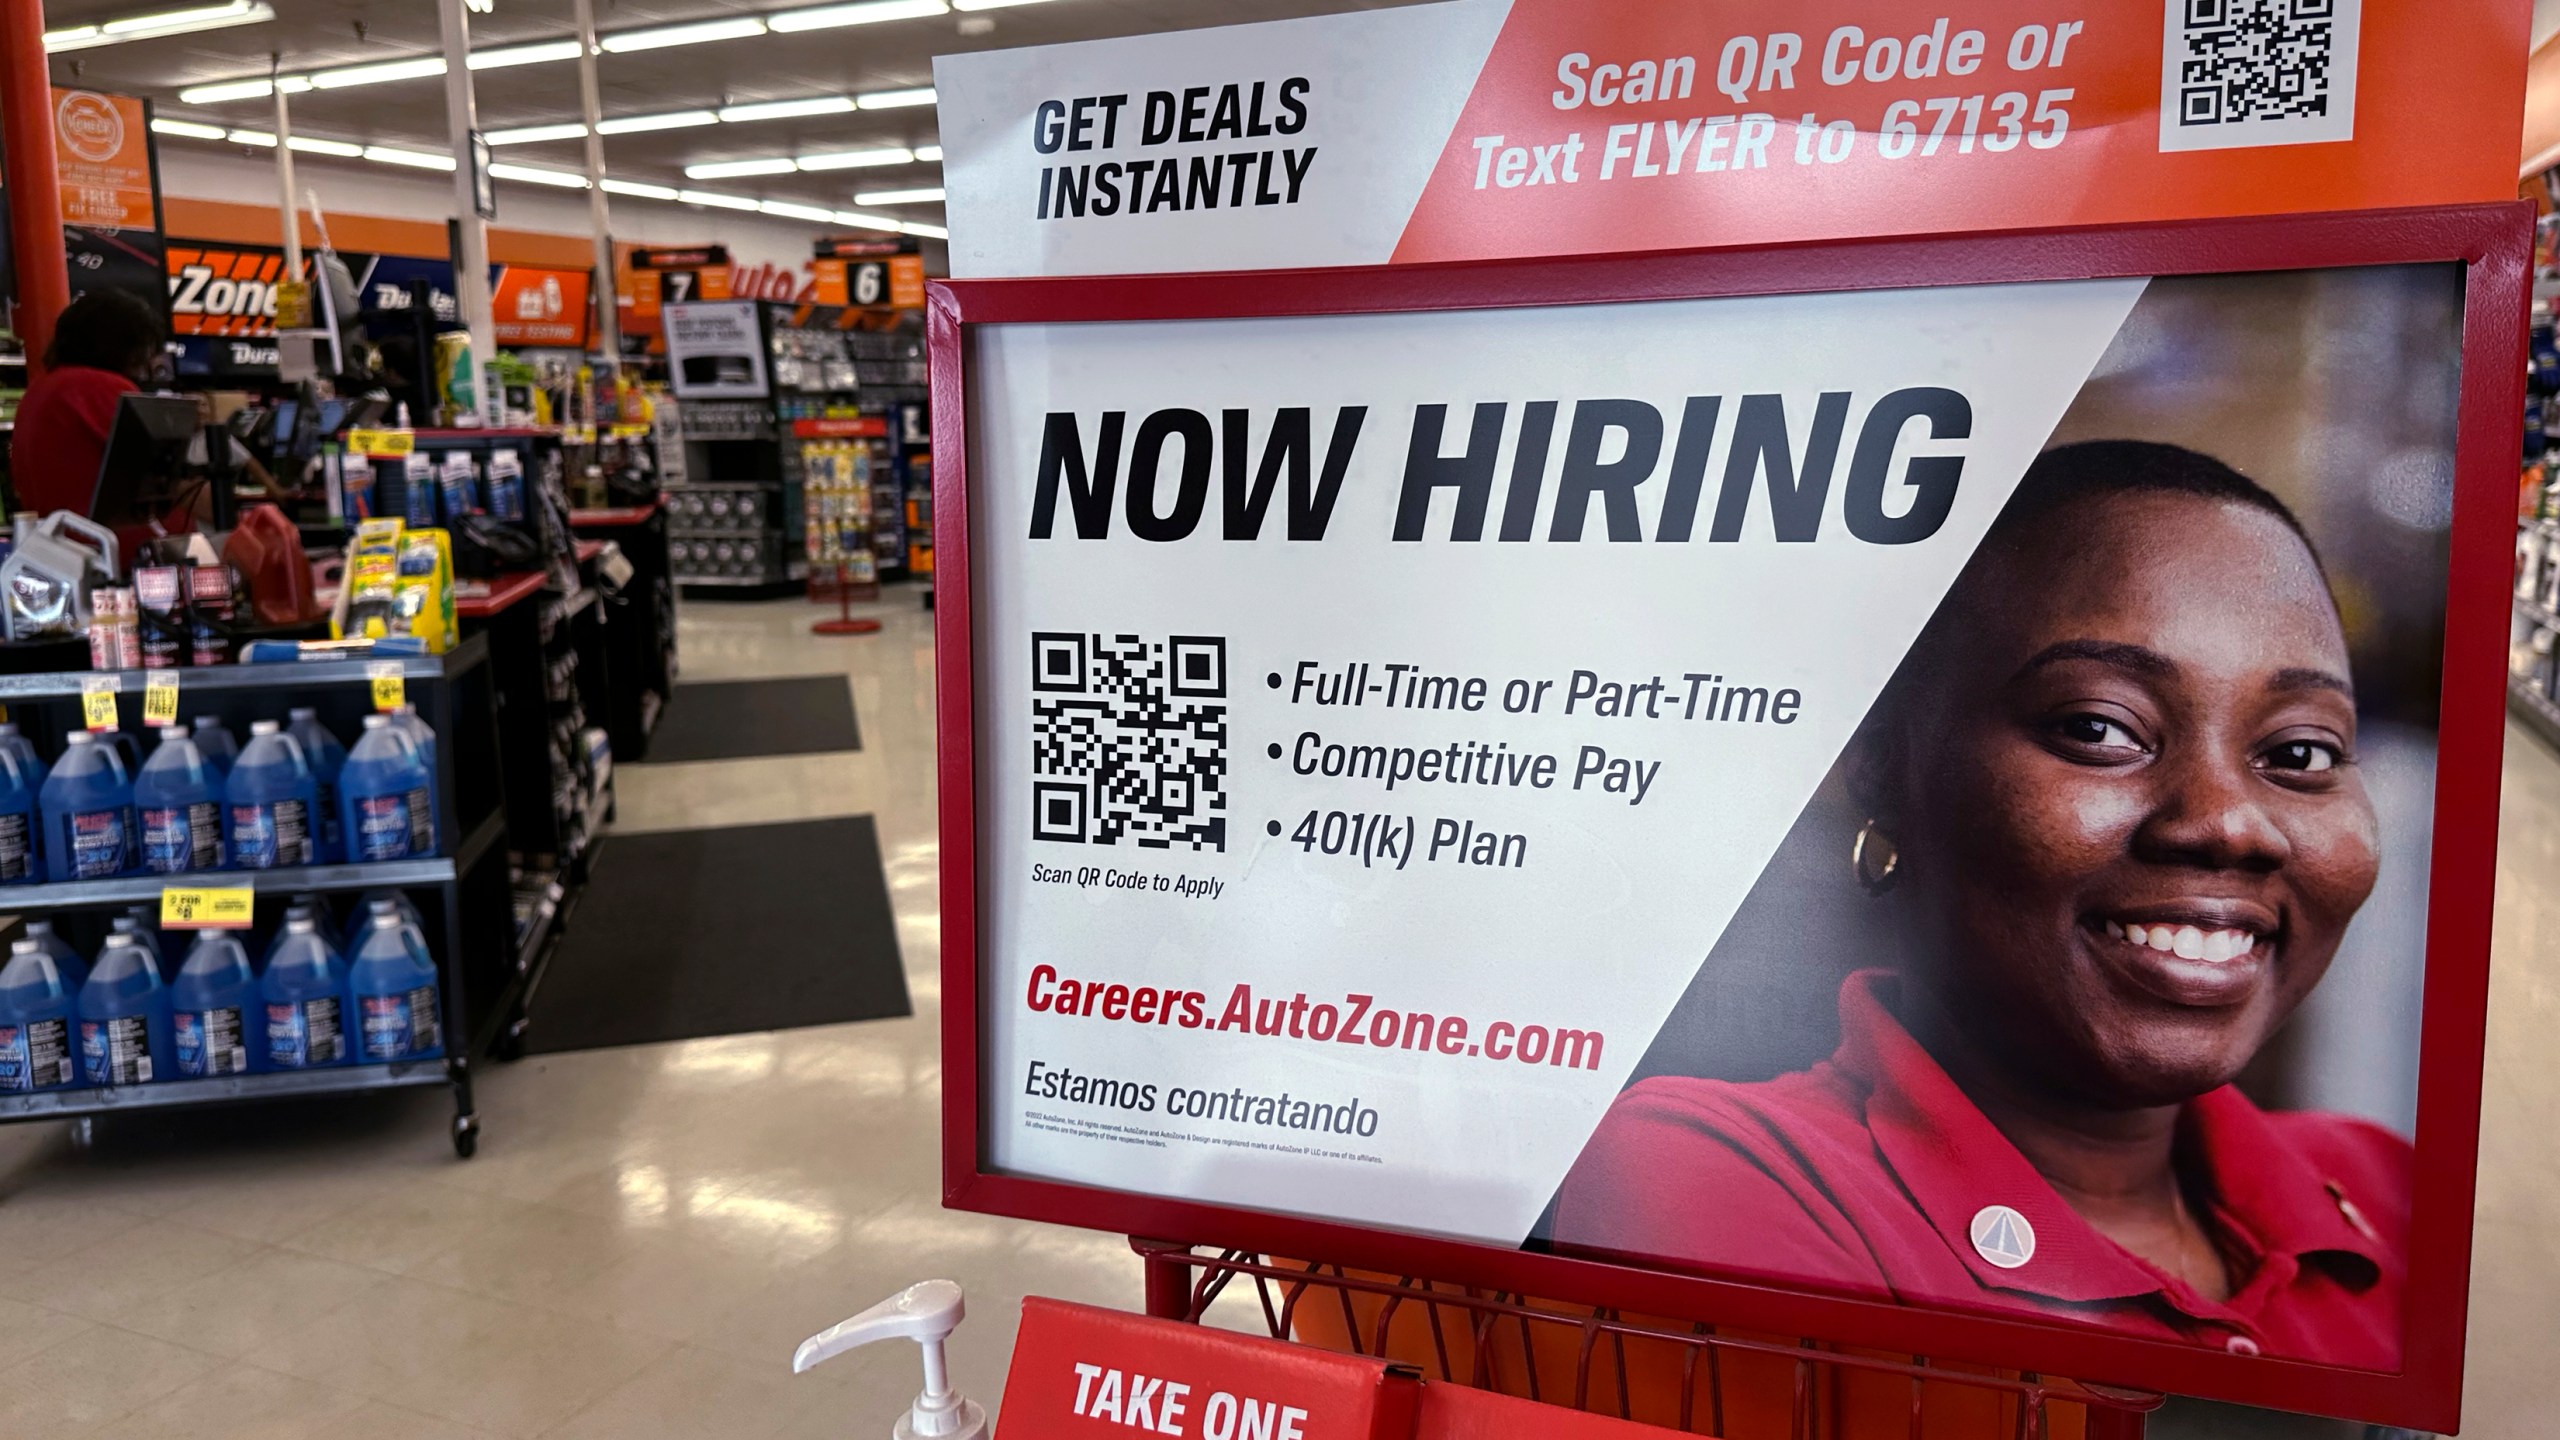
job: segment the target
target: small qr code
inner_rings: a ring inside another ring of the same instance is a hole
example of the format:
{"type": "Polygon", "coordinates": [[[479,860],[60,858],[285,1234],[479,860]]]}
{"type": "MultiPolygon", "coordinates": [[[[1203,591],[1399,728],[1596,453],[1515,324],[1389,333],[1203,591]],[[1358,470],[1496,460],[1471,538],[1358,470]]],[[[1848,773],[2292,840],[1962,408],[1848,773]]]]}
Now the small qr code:
{"type": "Polygon", "coordinates": [[[2353,137],[2355,79],[2361,0],[2165,0],[2167,29],[2163,60],[2160,149],[2167,151],[2344,141],[2353,137]]]}
{"type": "Polygon", "coordinates": [[[1106,635],[1074,632],[1033,632],[1031,646],[1033,670],[1033,836],[1042,841],[1224,851],[1226,835],[1227,718],[1225,641],[1222,637],[1106,635]]]}

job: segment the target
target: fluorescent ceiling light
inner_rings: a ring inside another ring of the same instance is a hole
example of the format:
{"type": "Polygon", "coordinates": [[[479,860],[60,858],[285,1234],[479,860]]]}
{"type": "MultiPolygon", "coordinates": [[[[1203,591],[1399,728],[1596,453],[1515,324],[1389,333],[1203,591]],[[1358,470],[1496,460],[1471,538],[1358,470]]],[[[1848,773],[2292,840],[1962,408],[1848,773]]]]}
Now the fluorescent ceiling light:
{"type": "Polygon", "coordinates": [[[857,96],[856,103],[862,110],[868,110],[932,105],[936,103],[936,92],[931,86],[919,88],[874,92],[857,96]]]}
{"type": "Polygon", "coordinates": [[[245,129],[234,129],[229,132],[225,138],[232,143],[272,149],[276,144],[276,138],[272,133],[245,129]]]}
{"type": "Polygon", "coordinates": [[[410,59],[337,68],[312,73],[308,78],[314,87],[327,90],[419,78],[440,77],[446,73],[446,61],[441,57],[419,57],[410,59]]]}
{"type": "Polygon", "coordinates": [[[772,32],[786,33],[914,18],[933,17],[949,13],[951,7],[942,0],[864,0],[864,3],[841,4],[778,12],[765,17],[772,32]]]}
{"type": "Polygon", "coordinates": [[[296,152],[309,153],[340,158],[357,158],[363,154],[363,147],[343,142],[299,135],[294,135],[287,140],[287,147],[296,152]]]}
{"type": "Polygon", "coordinates": [[[718,124],[718,115],[705,109],[623,117],[601,120],[595,128],[600,135],[616,135],[718,124]]]}
{"type": "Polygon", "coordinates": [[[676,188],[609,177],[603,180],[601,188],[609,194],[665,201],[679,200],[680,193],[676,188]]]}
{"type": "Polygon", "coordinates": [[[366,160],[401,166],[450,172],[456,168],[456,162],[450,154],[418,151],[382,146],[366,146],[362,153],[366,160]]]}
{"type": "Polygon", "coordinates": [[[468,55],[468,68],[474,71],[578,59],[580,43],[571,39],[473,51],[468,55]]]}
{"type": "Polygon", "coordinates": [[[154,133],[202,140],[219,141],[224,140],[227,131],[222,127],[169,118],[154,118],[150,126],[154,133]]]}
{"type": "Polygon", "coordinates": [[[484,139],[493,147],[584,138],[587,132],[584,124],[573,122],[516,128],[485,132],[484,139]]]}
{"type": "Polygon", "coordinates": [[[917,162],[930,163],[939,163],[943,158],[943,149],[938,144],[918,147],[913,151],[913,157],[917,162]]]}
{"type": "Polygon", "coordinates": [[[819,171],[909,164],[917,157],[911,152],[899,147],[802,155],[797,160],[797,168],[803,171],[819,171]]]}
{"type": "Polygon", "coordinates": [[[1047,0],[953,0],[954,8],[964,13],[1012,7],[1031,4],[1047,3],[1047,0]]]}
{"type": "Polygon", "coordinates": [[[493,161],[487,172],[494,178],[565,188],[586,188],[587,180],[583,174],[493,161]]]}
{"type": "Polygon", "coordinates": [[[831,218],[837,223],[856,227],[896,233],[901,230],[901,222],[891,218],[852,211],[834,211],[831,218]]]}
{"type": "Polygon", "coordinates": [[[600,37],[599,47],[608,53],[622,53],[756,36],[767,33],[766,24],[761,18],[747,16],[621,32],[600,37]]]}
{"type": "Polygon", "coordinates": [[[854,197],[857,204],[866,206],[941,203],[946,195],[941,187],[908,189],[859,193],[854,197]]]}
{"type": "Polygon", "coordinates": [[[792,160],[785,158],[760,158],[725,162],[711,162],[685,166],[685,176],[696,179],[719,179],[774,175],[792,173],[798,168],[792,160]]]}
{"type": "Polygon", "coordinates": [[[273,8],[261,0],[233,0],[229,3],[139,15],[97,24],[81,25],[46,33],[44,41],[47,52],[57,53],[145,39],[269,21],[276,17],[273,8]]]}
{"type": "Polygon", "coordinates": [[[833,212],[826,208],[788,202],[770,201],[759,202],[758,209],[761,213],[782,218],[798,219],[822,224],[829,223],[833,217],[833,212]]]}
{"type": "Polygon", "coordinates": [[[945,227],[919,222],[901,222],[900,228],[902,232],[910,235],[947,241],[949,237],[948,231],[945,227]]]}
{"type": "Polygon", "coordinates": [[[760,202],[752,199],[715,192],[687,189],[679,192],[677,199],[685,204],[751,212],[760,209],[760,202]]]}
{"type": "Polygon", "coordinates": [[[723,107],[717,113],[721,122],[730,123],[820,115],[850,113],[856,109],[855,102],[843,96],[827,96],[795,100],[757,102],[723,107]]]}
{"type": "MultiPolygon", "coordinates": [[[[179,94],[180,102],[190,104],[209,104],[269,97],[276,87],[266,78],[260,78],[210,84],[182,89],[179,94]]],[[[308,80],[298,75],[281,77],[281,86],[287,94],[302,93],[312,88],[308,80]]]]}

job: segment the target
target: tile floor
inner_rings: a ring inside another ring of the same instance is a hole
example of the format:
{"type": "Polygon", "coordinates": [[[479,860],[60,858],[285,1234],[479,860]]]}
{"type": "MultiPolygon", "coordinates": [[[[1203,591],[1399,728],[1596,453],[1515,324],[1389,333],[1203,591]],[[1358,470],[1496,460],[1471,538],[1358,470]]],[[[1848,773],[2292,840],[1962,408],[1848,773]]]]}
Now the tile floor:
{"type": "MultiPolygon", "coordinates": [[[[1011,1304],[1026,1290],[1135,1309],[1139,1271],[1119,1238],[943,1212],[938,1206],[937,926],[928,625],[908,595],[877,607],[887,631],[851,640],[807,637],[805,604],[688,606],[681,645],[687,679],[845,673],[867,747],[851,755],[714,762],[625,772],[618,825],[635,830],[871,813],[879,820],[915,1018],[533,1059],[487,1071],[478,1089],[486,1139],[471,1163],[451,1158],[441,1091],[243,1110],[107,1127],[86,1151],[59,1125],[0,1128],[0,1437],[223,1440],[359,1435],[369,1440],[752,1440],[882,1434],[916,1384],[912,1354],[884,1349],[794,1379],[786,1362],[797,1340],[916,1278],[945,1275],[969,1285],[977,1310],[954,1346],[960,1383],[991,1402],[1011,1347],[1011,1304]]],[[[2491,1440],[2550,1436],[2560,1406],[2560,1156],[2560,1066],[2547,1046],[2560,1012],[2560,760],[2515,734],[2508,765],[2466,1435],[2491,1440]]],[[[2319,1433],[2227,1413],[2192,1412],[2153,1427],[2154,1436],[2319,1433]]]]}

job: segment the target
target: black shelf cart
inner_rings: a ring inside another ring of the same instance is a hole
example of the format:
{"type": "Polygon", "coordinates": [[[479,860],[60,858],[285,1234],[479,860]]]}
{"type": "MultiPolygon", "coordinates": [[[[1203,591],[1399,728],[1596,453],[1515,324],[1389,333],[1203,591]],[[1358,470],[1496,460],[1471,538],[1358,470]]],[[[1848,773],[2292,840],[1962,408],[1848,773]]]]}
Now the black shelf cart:
{"type": "MultiPolygon", "coordinates": [[[[58,929],[104,929],[106,911],[154,902],[171,886],[247,886],[256,895],[257,934],[273,925],[291,896],[354,895],[383,888],[406,892],[420,911],[439,974],[446,1054],[443,1059],[0,1096],[0,1123],[63,1118],[86,1123],[101,1115],[445,1084],[453,1091],[452,1144],[466,1159],[476,1151],[480,1126],[472,1095],[472,1064],[509,1031],[525,987],[523,957],[514,943],[496,713],[496,685],[486,641],[474,636],[444,656],[200,667],[178,670],[180,723],[214,715],[240,735],[254,719],[282,719],[293,706],[311,706],[341,738],[353,735],[372,706],[375,676],[396,669],[405,695],[437,735],[441,854],[432,858],[164,876],[132,874],[95,880],[0,886],[0,914],[57,920],[58,929]]],[[[0,706],[43,751],[58,754],[70,732],[81,727],[83,692],[103,681],[116,693],[121,728],[140,734],[142,695],[154,671],[69,671],[0,675],[0,706]]]]}

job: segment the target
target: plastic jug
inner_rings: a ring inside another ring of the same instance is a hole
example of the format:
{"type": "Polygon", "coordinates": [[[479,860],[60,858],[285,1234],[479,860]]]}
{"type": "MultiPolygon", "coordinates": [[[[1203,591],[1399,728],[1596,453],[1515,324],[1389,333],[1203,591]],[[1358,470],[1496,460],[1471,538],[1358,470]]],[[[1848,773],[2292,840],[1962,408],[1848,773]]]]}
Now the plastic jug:
{"type": "Polygon", "coordinates": [[[342,825],[351,862],[376,862],[434,855],[435,833],[431,795],[433,776],[409,736],[389,715],[371,714],[364,717],[363,732],[340,774],[342,825]]]}
{"type": "Polygon", "coordinates": [[[5,619],[6,638],[16,641],[77,636],[92,618],[88,594],[95,557],[81,547],[50,538],[30,527],[18,536],[5,560],[0,560],[0,617],[5,619]]]}
{"type": "Polygon", "coordinates": [[[368,931],[351,956],[349,991],[355,1016],[356,1062],[375,1063],[430,1058],[441,1055],[441,1029],[437,972],[420,936],[411,928],[394,903],[385,899],[371,905],[368,931]]]}
{"type": "Polygon", "coordinates": [[[39,791],[48,775],[48,769],[32,741],[26,738],[15,722],[0,722],[0,751],[6,751],[18,760],[22,773],[31,787],[39,791]]]}
{"type": "Polygon", "coordinates": [[[251,739],[227,779],[224,792],[231,861],[239,869],[267,869],[315,864],[316,784],[300,746],[272,719],[253,722],[251,739]]]}
{"type": "Polygon", "coordinates": [[[114,746],[100,743],[93,732],[75,731],[41,791],[40,806],[46,833],[45,849],[51,878],[59,882],[117,875],[132,867],[133,792],[114,746]]]}
{"type": "Polygon", "coordinates": [[[172,1071],[172,1012],[169,993],[150,954],[131,933],[113,933],[80,992],[78,1007],[82,1075],[91,1086],[129,1086],[170,1078],[172,1071]]]}
{"type": "Polygon", "coordinates": [[[28,882],[42,878],[36,844],[42,828],[38,816],[38,790],[14,751],[0,747],[0,883],[28,882]]]}
{"type": "Polygon", "coordinates": [[[117,535],[111,528],[76,511],[60,510],[46,515],[27,532],[75,550],[100,583],[114,583],[120,573],[117,535]]]}
{"type": "Polygon", "coordinates": [[[237,740],[218,718],[205,715],[194,722],[193,737],[200,752],[222,777],[226,777],[237,760],[240,750],[237,740]]]}
{"type": "Polygon", "coordinates": [[[378,902],[390,902],[416,934],[421,947],[425,945],[423,917],[405,893],[390,889],[367,891],[351,909],[343,931],[342,948],[351,952],[370,930],[374,905],[378,902]]]}
{"type": "Polygon", "coordinates": [[[315,778],[320,831],[318,846],[320,863],[338,863],[347,859],[338,801],[337,782],[349,751],[317,717],[316,708],[296,707],[290,710],[286,732],[301,746],[315,778]]]}
{"type": "Polygon", "coordinates": [[[67,988],[76,994],[87,978],[88,966],[75,948],[57,933],[51,920],[34,919],[25,922],[22,938],[33,940],[53,958],[67,988]]]}
{"type": "Polygon", "coordinates": [[[284,930],[269,955],[260,986],[264,1007],[268,1062],[276,1070],[318,1068],[346,1063],[348,1050],[343,1009],[348,994],[346,967],[338,950],[318,931],[312,914],[289,911],[284,930]]]}
{"type": "Polygon", "coordinates": [[[72,1034],[76,1019],[76,987],[62,975],[53,957],[34,939],[22,938],[12,943],[9,961],[0,968],[0,1093],[23,1093],[67,1087],[78,1083],[78,1069],[72,1034]]]}
{"type": "MultiPolygon", "coordinates": [[[[395,722],[411,739],[429,775],[428,787],[431,813],[434,824],[433,835],[441,837],[441,793],[436,778],[438,774],[438,738],[421,717],[414,703],[404,703],[394,712],[395,722]]],[[[432,844],[427,853],[436,853],[432,844]]]]}
{"type": "Polygon", "coordinates": [[[110,922],[110,935],[127,935],[149,954],[155,965],[166,974],[166,965],[156,928],[145,925],[139,917],[130,912],[113,917],[110,922]]]}
{"type": "MultiPolygon", "coordinates": [[[[224,864],[224,782],[187,733],[174,727],[164,730],[158,746],[135,778],[134,791],[143,867],[153,874],[174,874],[218,869],[224,864]]],[[[0,834],[0,863],[5,861],[5,836],[0,834]]]]}
{"type": "Polygon", "coordinates": [[[201,931],[172,985],[174,1065],[181,1078],[199,1078],[247,1073],[263,1066],[263,998],[243,945],[227,930],[201,931]]]}
{"type": "Polygon", "coordinates": [[[257,619],[273,626],[297,625],[318,617],[323,609],[316,602],[310,566],[297,525],[272,503],[247,506],[223,544],[223,561],[244,576],[257,619]]]}

